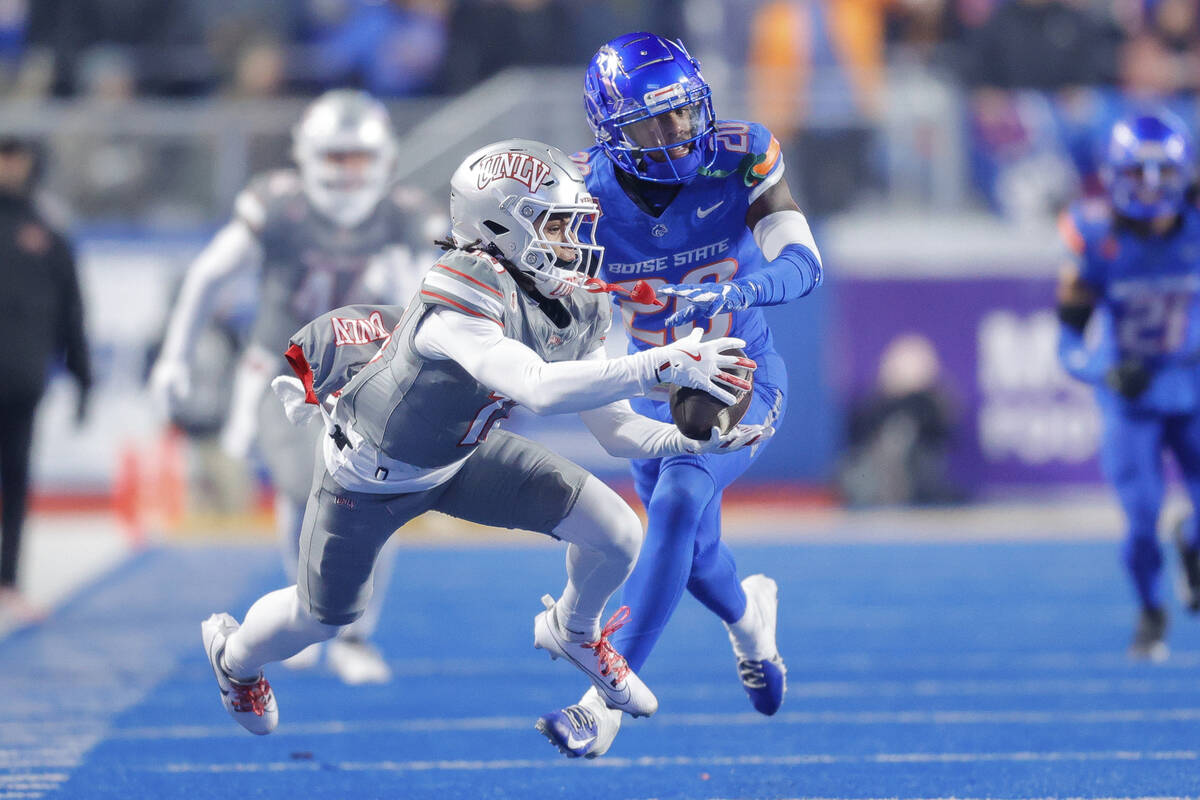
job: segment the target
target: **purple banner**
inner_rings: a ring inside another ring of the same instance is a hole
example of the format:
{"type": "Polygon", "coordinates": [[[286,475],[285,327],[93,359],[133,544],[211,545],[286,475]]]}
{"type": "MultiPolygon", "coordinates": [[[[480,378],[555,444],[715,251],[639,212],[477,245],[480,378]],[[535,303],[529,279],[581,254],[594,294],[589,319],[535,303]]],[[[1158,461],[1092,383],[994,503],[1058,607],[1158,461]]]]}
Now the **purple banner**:
{"type": "Polygon", "coordinates": [[[992,493],[1028,487],[1044,487],[1101,480],[1096,458],[1100,425],[1091,390],[1070,378],[1059,368],[1056,357],[1057,325],[1053,309],[1054,283],[1051,279],[905,280],[850,278],[836,284],[832,376],[845,404],[869,394],[879,383],[881,357],[896,338],[912,333],[926,338],[940,360],[940,384],[957,410],[957,428],[951,455],[951,471],[957,483],[972,492],[992,493]]]}

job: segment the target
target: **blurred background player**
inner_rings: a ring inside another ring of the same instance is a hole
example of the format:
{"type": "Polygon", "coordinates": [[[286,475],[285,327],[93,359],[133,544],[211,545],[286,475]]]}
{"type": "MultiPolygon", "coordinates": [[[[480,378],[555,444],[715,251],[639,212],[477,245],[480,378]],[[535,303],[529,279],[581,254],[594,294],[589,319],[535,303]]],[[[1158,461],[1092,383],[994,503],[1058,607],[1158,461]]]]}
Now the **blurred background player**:
{"type": "MultiPolygon", "coordinates": [[[[257,176],[236,200],[234,219],[221,229],[191,266],[173,312],[161,354],[151,374],[151,388],[168,408],[194,391],[191,380],[195,344],[209,316],[215,295],[242,271],[260,271],[257,313],[237,369],[221,445],[228,454],[245,458],[256,440],[275,487],[277,528],[288,576],[294,580],[301,518],[313,474],[313,452],[319,425],[302,434],[289,425],[277,401],[266,390],[272,378],[287,368],[283,356],[290,335],[311,318],[340,306],[355,302],[404,303],[420,282],[418,252],[431,251],[436,223],[420,195],[395,185],[393,178],[398,156],[391,122],[383,105],[364,92],[334,89],[311,103],[294,130],[293,155],[297,167],[257,176]]],[[[347,683],[375,683],[390,680],[390,669],[368,639],[374,630],[390,573],[390,556],[378,572],[379,600],[327,650],[330,667],[347,683]]],[[[318,647],[299,656],[289,666],[302,667],[317,663],[318,647]]]]}
{"type": "MultiPolygon", "coordinates": [[[[1072,254],[1060,277],[1057,298],[1061,324],[1059,354],[1063,367],[1077,379],[1096,385],[1096,399],[1105,421],[1100,461],[1116,492],[1128,522],[1122,554],[1141,608],[1129,654],[1136,658],[1163,660],[1168,652],[1165,642],[1167,619],[1159,584],[1163,560],[1156,526],[1164,494],[1163,451],[1171,452],[1179,465],[1193,508],[1200,507],[1200,325],[1200,212],[1196,207],[1196,154],[1191,133],[1179,119],[1164,111],[1123,118],[1112,128],[1103,175],[1108,197],[1105,201],[1076,204],[1062,219],[1061,230],[1072,254]],[[1085,328],[1098,310],[1096,341],[1085,340],[1085,328]]],[[[1187,604],[1195,612],[1200,594],[1197,526],[1194,514],[1180,533],[1179,547],[1186,571],[1187,604]]]]}
{"type": "MultiPolygon", "coordinates": [[[[598,49],[585,75],[585,107],[597,144],[574,156],[606,215],[597,238],[606,248],[605,278],[628,287],[645,278],[669,302],[660,307],[618,298],[632,353],[668,345],[702,329],[707,340],[732,334],[746,341],[746,355],[759,365],[745,422],[778,426],[786,406],[786,373],[759,307],[782,304],[810,293],[822,280],[821,260],[813,237],[787,186],[779,144],[763,125],[714,119],[710,88],[683,44],[641,31],[620,36],[598,49]]],[[[775,643],[777,587],[771,578],[756,574],[739,583],[733,555],[721,539],[721,492],[748,468],[762,448],[753,446],[728,459],[689,454],[633,462],[634,485],[648,513],[646,543],[621,600],[638,612],[619,636],[620,647],[635,670],[642,667],[686,589],[724,622],[733,646],[739,676],[756,710],[771,715],[780,707],[786,687],[786,670],[775,643]]],[[[620,725],[620,715],[605,707],[598,694],[589,690],[578,705],[542,716],[538,727],[569,757],[600,755],[607,750],[620,725]]],[[[671,421],[665,399],[638,398],[632,407],[652,420],[671,421]]]]}
{"type": "MultiPolygon", "coordinates": [[[[769,425],[742,425],[702,442],[685,438],[673,424],[647,420],[624,401],[668,381],[705,390],[728,403],[740,381],[719,367],[754,363],[718,351],[745,343],[726,336],[702,344],[698,336],[610,360],[603,349],[612,311],[605,295],[582,288],[600,264],[604,249],[594,243],[597,208],[576,168],[562,151],[537,142],[513,138],[469,154],[451,178],[452,239],[380,351],[338,391],[331,415],[320,396],[309,399],[330,430],[322,440],[325,471],[317,471],[305,514],[298,584],[263,596],[250,608],[241,627],[227,614],[215,614],[202,624],[203,640],[230,716],[255,734],[271,733],[278,721],[276,702],[261,667],[329,637],[364,613],[378,551],[398,527],[430,509],[482,524],[547,533],[567,543],[567,584],[559,600],[544,595],[546,610],[535,619],[535,645],[583,670],[614,708],[637,716],[654,714],[658,702],[607,639],[631,613],[624,607],[601,629],[601,613],[636,561],[643,534],[637,516],[613,490],[579,466],[536,443],[497,427],[518,403],[541,415],[577,412],[607,452],[620,457],[647,457],[699,451],[733,453],[774,433],[769,425]]],[[[292,338],[305,353],[339,353],[330,325],[316,325],[292,338]]],[[[290,409],[298,409],[329,368],[318,366],[310,383],[280,378],[275,389],[290,409]]],[[[312,377],[310,363],[297,372],[312,377]]]]}
{"type": "Polygon", "coordinates": [[[0,383],[0,614],[22,621],[39,613],[24,600],[18,589],[18,566],[29,491],[30,459],[36,411],[55,363],[60,357],[78,385],[75,421],[78,426],[85,418],[92,378],[80,289],[72,246],[49,224],[33,199],[39,161],[36,145],[29,140],[11,136],[0,138],[0,283],[4,287],[0,294],[0,368],[5,378],[0,383]]]}

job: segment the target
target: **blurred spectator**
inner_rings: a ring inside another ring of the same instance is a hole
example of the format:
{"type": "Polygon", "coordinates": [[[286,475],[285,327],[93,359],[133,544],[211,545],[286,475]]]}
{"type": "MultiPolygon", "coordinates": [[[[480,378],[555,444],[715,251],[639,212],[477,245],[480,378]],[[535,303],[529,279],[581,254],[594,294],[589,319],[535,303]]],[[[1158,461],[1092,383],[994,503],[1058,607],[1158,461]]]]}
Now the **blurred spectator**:
{"type": "Polygon", "coordinates": [[[1031,88],[1053,90],[1067,87],[1113,83],[1116,78],[1116,52],[1120,32],[1112,21],[1064,0],[1011,0],[998,6],[987,21],[970,36],[964,51],[963,76],[970,86],[1009,89],[1031,88]]]}
{"type": "Polygon", "coordinates": [[[18,561],[28,493],[30,456],[35,413],[54,362],[61,357],[79,385],[76,424],[84,421],[92,378],[83,322],[83,309],[73,253],[69,243],[46,223],[31,199],[38,172],[38,148],[29,141],[8,137],[0,139],[0,280],[5,288],[0,294],[0,372],[5,378],[0,384],[0,612],[22,619],[32,612],[18,592],[18,561]]]}
{"type": "Polygon", "coordinates": [[[1122,87],[1134,95],[1144,98],[1163,98],[1200,88],[1200,13],[1195,0],[1147,0],[1145,14],[1120,52],[1120,75],[1122,87]]]}
{"type": "Polygon", "coordinates": [[[849,413],[848,448],[839,470],[838,481],[845,502],[852,506],[927,504],[949,502],[961,499],[961,492],[949,479],[946,456],[956,427],[951,401],[940,381],[941,364],[932,343],[920,334],[903,334],[890,342],[881,357],[877,385],[871,394],[854,404],[849,413]]]}
{"type": "Polygon", "coordinates": [[[287,56],[279,42],[269,39],[256,39],[245,44],[237,54],[232,77],[227,86],[226,95],[234,99],[257,99],[280,96],[286,88],[287,72],[287,56]]]}
{"type": "Polygon", "coordinates": [[[25,50],[25,41],[29,18],[29,0],[0,0],[0,62],[6,71],[14,70],[25,50]]]}
{"type": "Polygon", "coordinates": [[[806,213],[820,216],[847,208],[862,189],[878,182],[873,172],[875,128],[881,113],[884,76],[884,13],[891,0],[769,0],[756,11],[751,30],[749,77],[753,105],[751,116],[765,123],[784,145],[788,166],[799,177],[791,182],[806,213]]]}
{"type": "Polygon", "coordinates": [[[457,45],[446,60],[439,85],[444,92],[459,93],[509,67],[576,64],[581,67],[603,39],[592,42],[580,25],[587,17],[577,18],[570,4],[561,0],[459,0],[454,6],[448,24],[450,40],[457,45]]]}
{"type": "Polygon", "coordinates": [[[173,93],[192,91],[207,71],[207,61],[201,64],[200,31],[191,19],[189,3],[155,0],[35,0],[30,5],[29,37],[31,45],[45,47],[53,55],[54,93],[64,95],[80,93],[87,78],[84,57],[96,47],[108,47],[122,51],[132,64],[133,81],[140,92],[173,93]]]}
{"type": "Polygon", "coordinates": [[[888,9],[888,29],[887,36],[890,55],[906,60],[926,64],[939,64],[953,59],[948,52],[960,42],[966,29],[957,0],[896,0],[888,9]]]}
{"type": "MultiPolygon", "coordinates": [[[[429,91],[446,55],[446,22],[449,0],[361,0],[341,24],[316,43],[311,63],[312,77],[324,89],[350,84],[360,86],[376,96],[389,97],[420,95],[429,91]]],[[[456,58],[481,45],[484,40],[463,40],[463,47],[454,54],[456,58]]]]}
{"type": "Polygon", "coordinates": [[[151,200],[146,185],[155,171],[151,150],[144,142],[129,134],[100,132],[88,122],[92,115],[117,116],[122,107],[134,101],[136,84],[133,61],[127,50],[113,47],[94,47],[77,58],[79,85],[82,96],[75,124],[60,130],[53,144],[61,174],[70,179],[61,186],[61,193],[76,214],[89,219],[129,219],[138,217],[151,200]]]}

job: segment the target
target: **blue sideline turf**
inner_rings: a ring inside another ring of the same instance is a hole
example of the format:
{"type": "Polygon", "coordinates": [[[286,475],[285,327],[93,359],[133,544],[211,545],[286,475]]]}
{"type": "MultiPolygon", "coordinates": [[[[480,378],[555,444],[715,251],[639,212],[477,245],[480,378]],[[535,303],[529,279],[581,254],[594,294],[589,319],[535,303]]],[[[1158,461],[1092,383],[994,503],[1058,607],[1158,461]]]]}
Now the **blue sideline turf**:
{"type": "Polygon", "coordinates": [[[269,669],[281,706],[281,728],[268,738],[248,735],[225,716],[200,645],[199,621],[212,610],[227,610],[240,617],[254,597],[280,583],[275,556],[269,549],[166,548],[149,551],[89,588],[44,624],[0,641],[0,685],[6,687],[0,721],[0,798],[418,798],[705,798],[1162,797],[1200,794],[1200,624],[1173,608],[1172,660],[1157,666],[1130,664],[1123,655],[1134,614],[1113,543],[736,546],[742,574],[765,571],[780,582],[780,646],[789,664],[791,689],[781,714],[769,719],[754,714],[738,683],[722,626],[689,597],[642,675],[661,699],[655,718],[628,722],[609,755],[592,762],[567,762],[532,729],[537,714],[575,699],[586,685],[574,670],[531,648],[539,595],[561,590],[563,552],[544,549],[402,550],[379,638],[398,676],[391,686],[346,688],[323,671],[307,674],[269,669]]]}

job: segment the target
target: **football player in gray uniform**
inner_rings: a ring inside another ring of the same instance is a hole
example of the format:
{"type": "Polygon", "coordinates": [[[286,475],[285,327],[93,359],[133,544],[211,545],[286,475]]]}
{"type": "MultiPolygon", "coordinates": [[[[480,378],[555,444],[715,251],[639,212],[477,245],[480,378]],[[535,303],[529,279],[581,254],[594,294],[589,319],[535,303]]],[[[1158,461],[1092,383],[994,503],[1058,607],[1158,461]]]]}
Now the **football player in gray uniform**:
{"type": "MultiPolygon", "coordinates": [[[[295,579],[301,517],[310,486],[319,424],[302,437],[287,422],[278,403],[267,389],[271,379],[287,369],[282,354],[293,331],[317,315],[349,303],[403,303],[413,294],[446,221],[433,219],[419,194],[393,183],[398,147],[386,109],[367,93],[337,89],[323,95],[309,106],[293,131],[293,156],[298,168],[271,172],[254,178],[236,200],[234,218],[222,228],[191,265],[172,314],[163,348],[150,377],[151,389],[161,405],[170,410],[189,396],[194,346],[210,316],[215,295],[241,274],[257,269],[260,289],[256,317],[236,371],[230,413],[220,441],[226,454],[246,458],[256,440],[275,487],[277,528],[287,576],[295,579]]],[[[378,572],[378,599],[360,621],[327,647],[330,667],[347,683],[387,682],[391,671],[370,640],[387,583],[389,557],[378,572]]],[[[288,666],[312,666],[320,657],[318,646],[296,657],[288,666]]]]}
{"type": "MultiPolygon", "coordinates": [[[[543,446],[500,429],[497,424],[518,403],[538,414],[577,412],[605,450],[619,457],[658,457],[686,452],[733,452],[772,435],[769,425],[741,425],[702,441],[685,438],[675,426],[637,415],[627,401],[669,383],[702,389],[730,404],[750,384],[722,369],[754,362],[720,352],[744,343],[728,337],[700,343],[700,331],[671,345],[608,359],[603,343],[611,321],[610,305],[594,276],[604,252],[593,237],[599,212],[575,166],[560,149],[514,138],[470,154],[451,178],[452,238],[375,356],[338,391],[328,393],[332,411],[313,390],[314,374],[307,364],[294,365],[304,381],[278,377],[273,385],[294,420],[306,399],[325,421],[327,432],[304,518],[298,584],[267,594],[254,603],[240,626],[229,614],[214,614],[202,624],[202,637],[227,711],[244,727],[256,734],[270,733],[278,723],[277,703],[261,669],[351,625],[368,604],[376,555],[398,526],[429,509],[486,525],[541,532],[566,542],[566,584],[557,600],[547,593],[534,623],[534,645],[582,670],[609,706],[639,717],[655,712],[658,701],[611,645],[610,637],[636,609],[622,608],[601,626],[604,606],[631,571],[643,537],[640,519],[616,493],[588,472],[543,446]]],[[[310,326],[296,336],[289,352],[335,353],[334,337],[365,340],[364,325],[342,321],[310,326]]]]}

